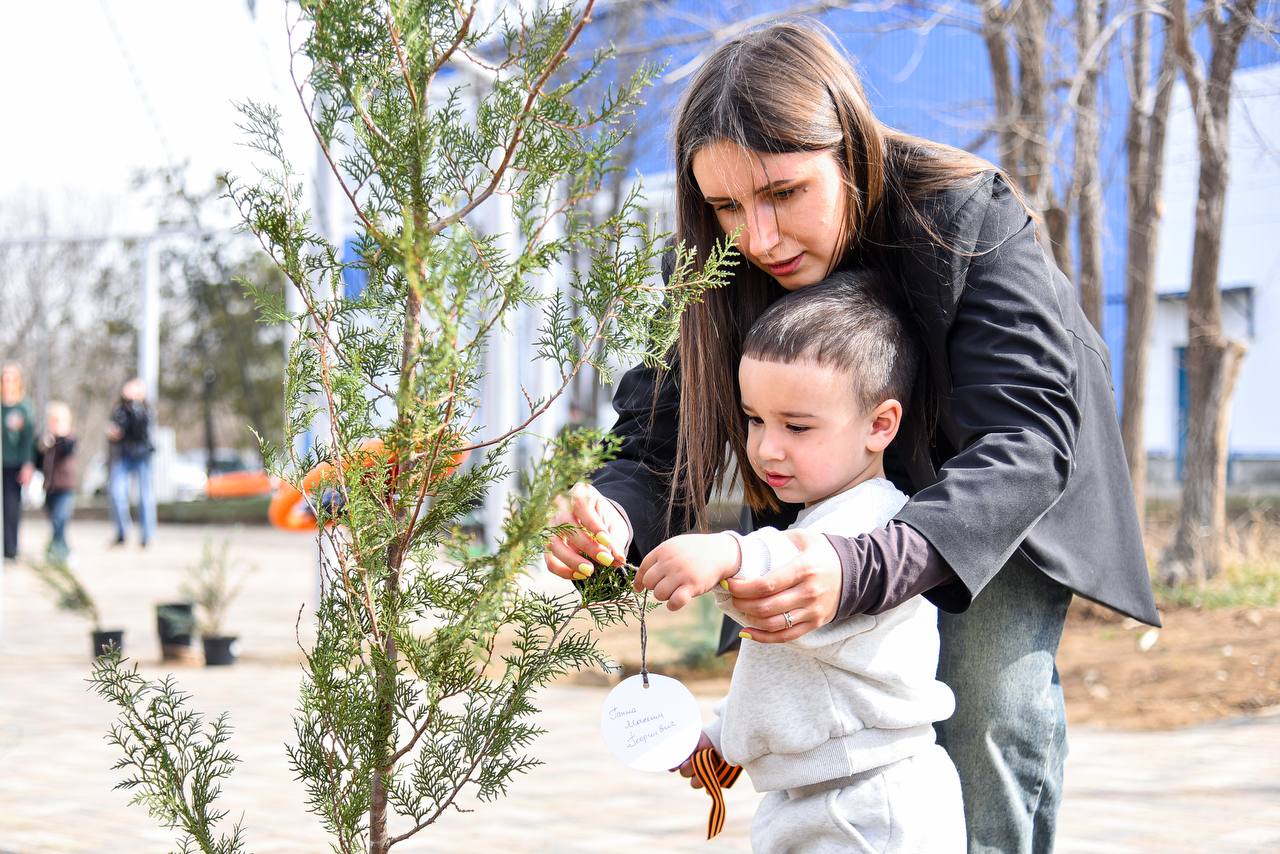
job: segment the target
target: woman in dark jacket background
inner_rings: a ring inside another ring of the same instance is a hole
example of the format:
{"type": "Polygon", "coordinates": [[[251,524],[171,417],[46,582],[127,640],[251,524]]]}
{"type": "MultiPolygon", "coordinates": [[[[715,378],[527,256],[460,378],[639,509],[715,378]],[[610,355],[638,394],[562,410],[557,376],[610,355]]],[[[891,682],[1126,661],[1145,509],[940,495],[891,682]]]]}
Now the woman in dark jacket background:
{"type": "MultiPolygon", "coordinates": [[[[814,27],[779,23],[721,45],[694,78],[675,120],[677,235],[704,260],[715,241],[734,231],[742,258],[731,283],[686,312],[671,373],[637,367],[621,378],[614,398],[621,449],[616,459],[568,496],[553,524],[578,523],[582,533],[550,545],[545,563],[564,578],[589,572],[593,559],[639,559],[668,536],[707,524],[707,501],[744,449],[745,430],[734,380],[742,338],[754,319],[780,294],[821,281],[836,267],[874,265],[889,272],[900,285],[901,308],[917,330],[927,351],[912,442],[895,442],[886,461],[893,479],[913,498],[885,529],[851,539],[788,531],[801,555],[764,579],[730,582],[737,609],[753,617],[750,634],[758,642],[784,642],[851,614],[881,612],[922,592],[942,609],[940,676],[957,695],[957,712],[937,729],[962,778],[971,851],[1049,851],[1052,846],[1066,750],[1065,713],[1054,660],[1072,591],[1149,623],[1158,623],[1115,413],[1106,347],[1080,311],[1074,290],[1039,247],[1033,219],[1017,192],[995,168],[974,155],[888,129],[874,117],[848,60],[814,27]]],[[[786,528],[798,508],[783,506],[750,521],[786,528]]]]}

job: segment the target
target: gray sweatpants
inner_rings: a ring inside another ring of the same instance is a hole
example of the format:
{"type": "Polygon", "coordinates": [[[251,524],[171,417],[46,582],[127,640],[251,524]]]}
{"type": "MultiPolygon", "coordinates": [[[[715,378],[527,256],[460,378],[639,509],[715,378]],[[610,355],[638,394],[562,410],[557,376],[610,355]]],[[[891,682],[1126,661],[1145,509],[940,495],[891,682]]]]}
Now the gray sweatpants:
{"type": "Polygon", "coordinates": [[[941,747],[934,745],[924,752],[892,764],[836,781],[790,790],[768,792],[758,808],[752,824],[752,849],[755,854],[965,854],[966,840],[960,785],[954,766],[941,747]]]}

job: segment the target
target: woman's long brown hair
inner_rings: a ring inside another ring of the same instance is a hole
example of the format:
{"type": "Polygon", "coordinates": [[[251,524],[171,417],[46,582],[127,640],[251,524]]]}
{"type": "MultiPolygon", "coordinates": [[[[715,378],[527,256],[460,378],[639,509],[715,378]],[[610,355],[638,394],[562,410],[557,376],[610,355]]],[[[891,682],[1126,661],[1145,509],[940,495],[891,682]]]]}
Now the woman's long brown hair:
{"type": "MultiPolygon", "coordinates": [[[[819,25],[807,22],[782,22],[749,32],[720,46],[697,72],[680,104],[674,124],[676,233],[702,264],[724,234],[692,175],[692,160],[698,151],[716,141],[729,141],[761,154],[830,150],[842,168],[845,184],[844,227],[846,255],[888,244],[885,208],[891,205],[894,217],[910,217],[933,242],[946,244],[917,206],[938,191],[968,184],[996,167],[973,154],[889,129],[874,116],[852,64],[819,25]]],[[[730,457],[745,460],[745,430],[737,385],[737,369],[743,340],[754,321],[782,290],[771,276],[741,260],[729,286],[710,292],[683,315],[676,352],[680,385],[679,430],[669,512],[672,529],[705,528],[708,498],[730,473],[730,457]]],[[[754,477],[741,478],[749,507],[778,507],[773,491],[754,477]]]]}

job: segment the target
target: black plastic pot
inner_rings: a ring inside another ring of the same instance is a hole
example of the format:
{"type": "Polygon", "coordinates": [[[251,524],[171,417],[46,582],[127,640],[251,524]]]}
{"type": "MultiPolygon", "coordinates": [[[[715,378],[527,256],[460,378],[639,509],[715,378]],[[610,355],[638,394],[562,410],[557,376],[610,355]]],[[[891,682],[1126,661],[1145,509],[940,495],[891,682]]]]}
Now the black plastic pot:
{"type": "Polygon", "coordinates": [[[237,636],[202,636],[206,666],[220,666],[231,665],[236,661],[237,645],[237,636]]]}
{"type": "Polygon", "coordinates": [[[167,661],[189,659],[195,655],[194,639],[195,629],[194,604],[188,602],[173,602],[156,605],[156,622],[162,653],[162,659],[167,661]]]}
{"type": "Polygon", "coordinates": [[[94,658],[107,653],[110,646],[114,645],[115,649],[122,651],[124,630],[96,630],[92,632],[92,653],[94,658]]]}

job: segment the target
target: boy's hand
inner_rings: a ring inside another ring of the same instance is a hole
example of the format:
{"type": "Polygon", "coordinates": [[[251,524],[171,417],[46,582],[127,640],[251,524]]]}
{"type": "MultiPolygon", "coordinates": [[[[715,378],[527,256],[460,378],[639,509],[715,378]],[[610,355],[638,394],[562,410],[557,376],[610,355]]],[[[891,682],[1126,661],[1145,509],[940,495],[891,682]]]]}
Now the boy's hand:
{"type": "Polygon", "coordinates": [[[647,588],[653,591],[656,600],[666,602],[669,610],[676,612],[695,597],[710,591],[713,587],[737,572],[740,564],[740,549],[735,539],[730,534],[689,534],[675,537],[664,542],[645,557],[634,580],[634,588],[638,593],[647,588]]]}
{"type": "Polygon", "coordinates": [[[694,750],[686,760],[676,768],[670,769],[673,772],[678,772],[681,776],[690,780],[690,786],[695,789],[703,788],[702,784],[694,774],[693,770],[692,761],[693,756],[705,748],[715,747],[704,731],[700,736],[699,740],[694,750]]]}

